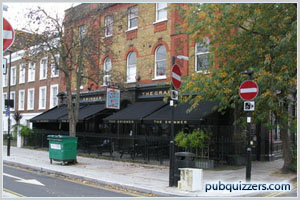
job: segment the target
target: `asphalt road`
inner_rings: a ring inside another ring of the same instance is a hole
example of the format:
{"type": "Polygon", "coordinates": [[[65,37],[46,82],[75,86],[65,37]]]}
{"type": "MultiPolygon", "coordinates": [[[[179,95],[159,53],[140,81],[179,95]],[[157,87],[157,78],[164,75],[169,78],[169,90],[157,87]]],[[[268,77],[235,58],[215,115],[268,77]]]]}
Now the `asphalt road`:
{"type": "Polygon", "coordinates": [[[130,192],[120,191],[116,189],[107,188],[104,186],[97,186],[87,185],[83,183],[75,182],[67,180],[47,174],[37,173],[13,167],[5,165],[3,165],[3,186],[4,190],[13,192],[16,194],[21,195],[27,197],[130,197],[134,196],[135,197],[140,195],[134,194],[130,194],[130,192]]]}

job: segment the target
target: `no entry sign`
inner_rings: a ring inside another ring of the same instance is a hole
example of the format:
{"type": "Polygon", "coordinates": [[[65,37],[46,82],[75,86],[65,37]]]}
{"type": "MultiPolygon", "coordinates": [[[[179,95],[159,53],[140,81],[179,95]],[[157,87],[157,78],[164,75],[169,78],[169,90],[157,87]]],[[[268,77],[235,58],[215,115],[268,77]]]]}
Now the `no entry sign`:
{"type": "Polygon", "coordinates": [[[13,29],[11,25],[9,23],[4,17],[3,19],[3,51],[7,50],[13,43],[15,38],[15,34],[13,29]]]}
{"type": "Polygon", "coordinates": [[[179,89],[181,84],[181,72],[178,65],[176,64],[174,64],[172,68],[172,82],[175,89],[179,89]]]}
{"type": "Polygon", "coordinates": [[[248,101],[252,100],[257,96],[258,92],[259,89],[257,84],[256,83],[256,82],[250,80],[246,80],[248,81],[245,81],[240,85],[239,94],[242,99],[248,101]]]}

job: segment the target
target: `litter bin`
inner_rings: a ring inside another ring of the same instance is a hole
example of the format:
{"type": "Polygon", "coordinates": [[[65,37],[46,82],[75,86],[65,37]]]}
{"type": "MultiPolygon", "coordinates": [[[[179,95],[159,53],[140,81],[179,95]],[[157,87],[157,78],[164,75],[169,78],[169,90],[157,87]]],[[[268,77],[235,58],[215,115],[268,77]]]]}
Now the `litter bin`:
{"type": "Polygon", "coordinates": [[[178,186],[178,182],[180,179],[180,172],[179,168],[195,168],[195,164],[194,160],[195,158],[195,154],[190,152],[176,152],[175,155],[175,166],[174,179],[176,187],[178,186]]]}
{"type": "Polygon", "coordinates": [[[70,162],[75,163],[77,162],[76,158],[77,152],[77,140],[79,140],[75,137],[70,136],[54,135],[48,135],[47,139],[49,140],[49,154],[50,162],[52,165],[52,160],[56,161],[60,161],[63,165],[70,162]]]}

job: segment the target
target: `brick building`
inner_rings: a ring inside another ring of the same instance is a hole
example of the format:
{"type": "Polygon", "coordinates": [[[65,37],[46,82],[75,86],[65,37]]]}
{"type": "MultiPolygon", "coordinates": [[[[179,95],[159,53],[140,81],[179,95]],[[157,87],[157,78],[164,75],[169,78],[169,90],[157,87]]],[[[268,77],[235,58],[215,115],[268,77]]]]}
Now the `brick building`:
{"type": "MultiPolygon", "coordinates": [[[[143,155],[145,159],[154,155],[159,156],[161,160],[168,158],[168,152],[170,136],[170,107],[161,100],[169,95],[171,76],[171,68],[174,61],[180,66],[182,76],[190,76],[194,73],[206,73],[209,61],[209,47],[200,45],[192,41],[188,40],[188,36],[180,32],[180,25],[183,21],[173,6],[187,6],[187,4],[157,3],[111,3],[107,4],[97,3],[81,4],[73,8],[66,10],[64,23],[66,32],[70,29],[76,29],[79,33],[86,34],[88,24],[91,19],[96,19],[97,27],[102,30],[98,39],[101,44],[99,49],[100,55],[95,60],[100,66],[96,69],[91,69],[87,66],[88,74],[99,73],[99,84],[90,80],[83,83],[77,136],[79,137],[79,148],[89,148],[97,147],[105,141],[109,140],[111,145],[110,151],[117,151],[122,155],[131,152],[131,156],[143,155]],[[105,108],[106,97],[106,87],[117,86],[121,89],[121,110],[114,112],[105,108]],[[190,58],[182,61],[182,56],[190,58]],[[132,155],[132,149],[134,149],[134,155],[132,155]]],[[[201,156],[223,162],[229,162],[230,156],[245,153],[245,139],[242,132],[238,138],[233,137],[233,125],[232,109],[224,115],[213,111],[216,102],[201,102],[198,109],[190,113],[186,113],[188,105],[178,106],[175,110],[175,133],[184,129],[193,130],[199,128],[205,128],[213,133],[212,143],[201,156]]],[[[66,109],[62,112],[62,108],[57,107],[33,119],[34,124],[36,128],[47,127],[55,131],[60,130],[63,134],[68,132],[68,119],[66,109]]],[[[259,142],[256,146],[253,157],[260,160],[266,155],[274,153],[265,131],[261,128],[258,132],[259,142]]],[[[62,77],[59,89],[63,93],[66,88],[62,77]]],[[[202,39],[209,45],[209,38],[202,39]]],[[[64,102],[62,94],[60,102],[64,102]]]]}

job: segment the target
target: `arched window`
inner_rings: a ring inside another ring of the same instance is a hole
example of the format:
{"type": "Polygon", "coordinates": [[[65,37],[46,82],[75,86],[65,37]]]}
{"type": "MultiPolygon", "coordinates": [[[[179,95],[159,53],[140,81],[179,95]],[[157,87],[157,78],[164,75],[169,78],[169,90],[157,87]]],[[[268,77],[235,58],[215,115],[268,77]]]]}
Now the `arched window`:
{"type": "Polygon", "coordinates": [[[165,46],[161,45],[156,48],[155,57],[155,78],[166,78],[166,50],[165,46]]]}
{"type": "Polygon", "coordinates": [[[136,80],[136,54],[135,52],[131,52],[128,54],[127,61],[127,82],[135,82],[136,80]]]}
{"type": "Polygon", "coordinates": [[[104,72],[103,81],[103,85],[109,85],[111,75],[112,65],[110,57],[106,57],[104,61],[104,72]]]}
{"type": "Polygon", "coordinates": [[[202,43],[196,43],[195,48],[196,55],[195,58],[195,71],[198,72],[207,72],[209,65],[209,44],[210,42],[208,38],[204,38],[202,43]]]}

